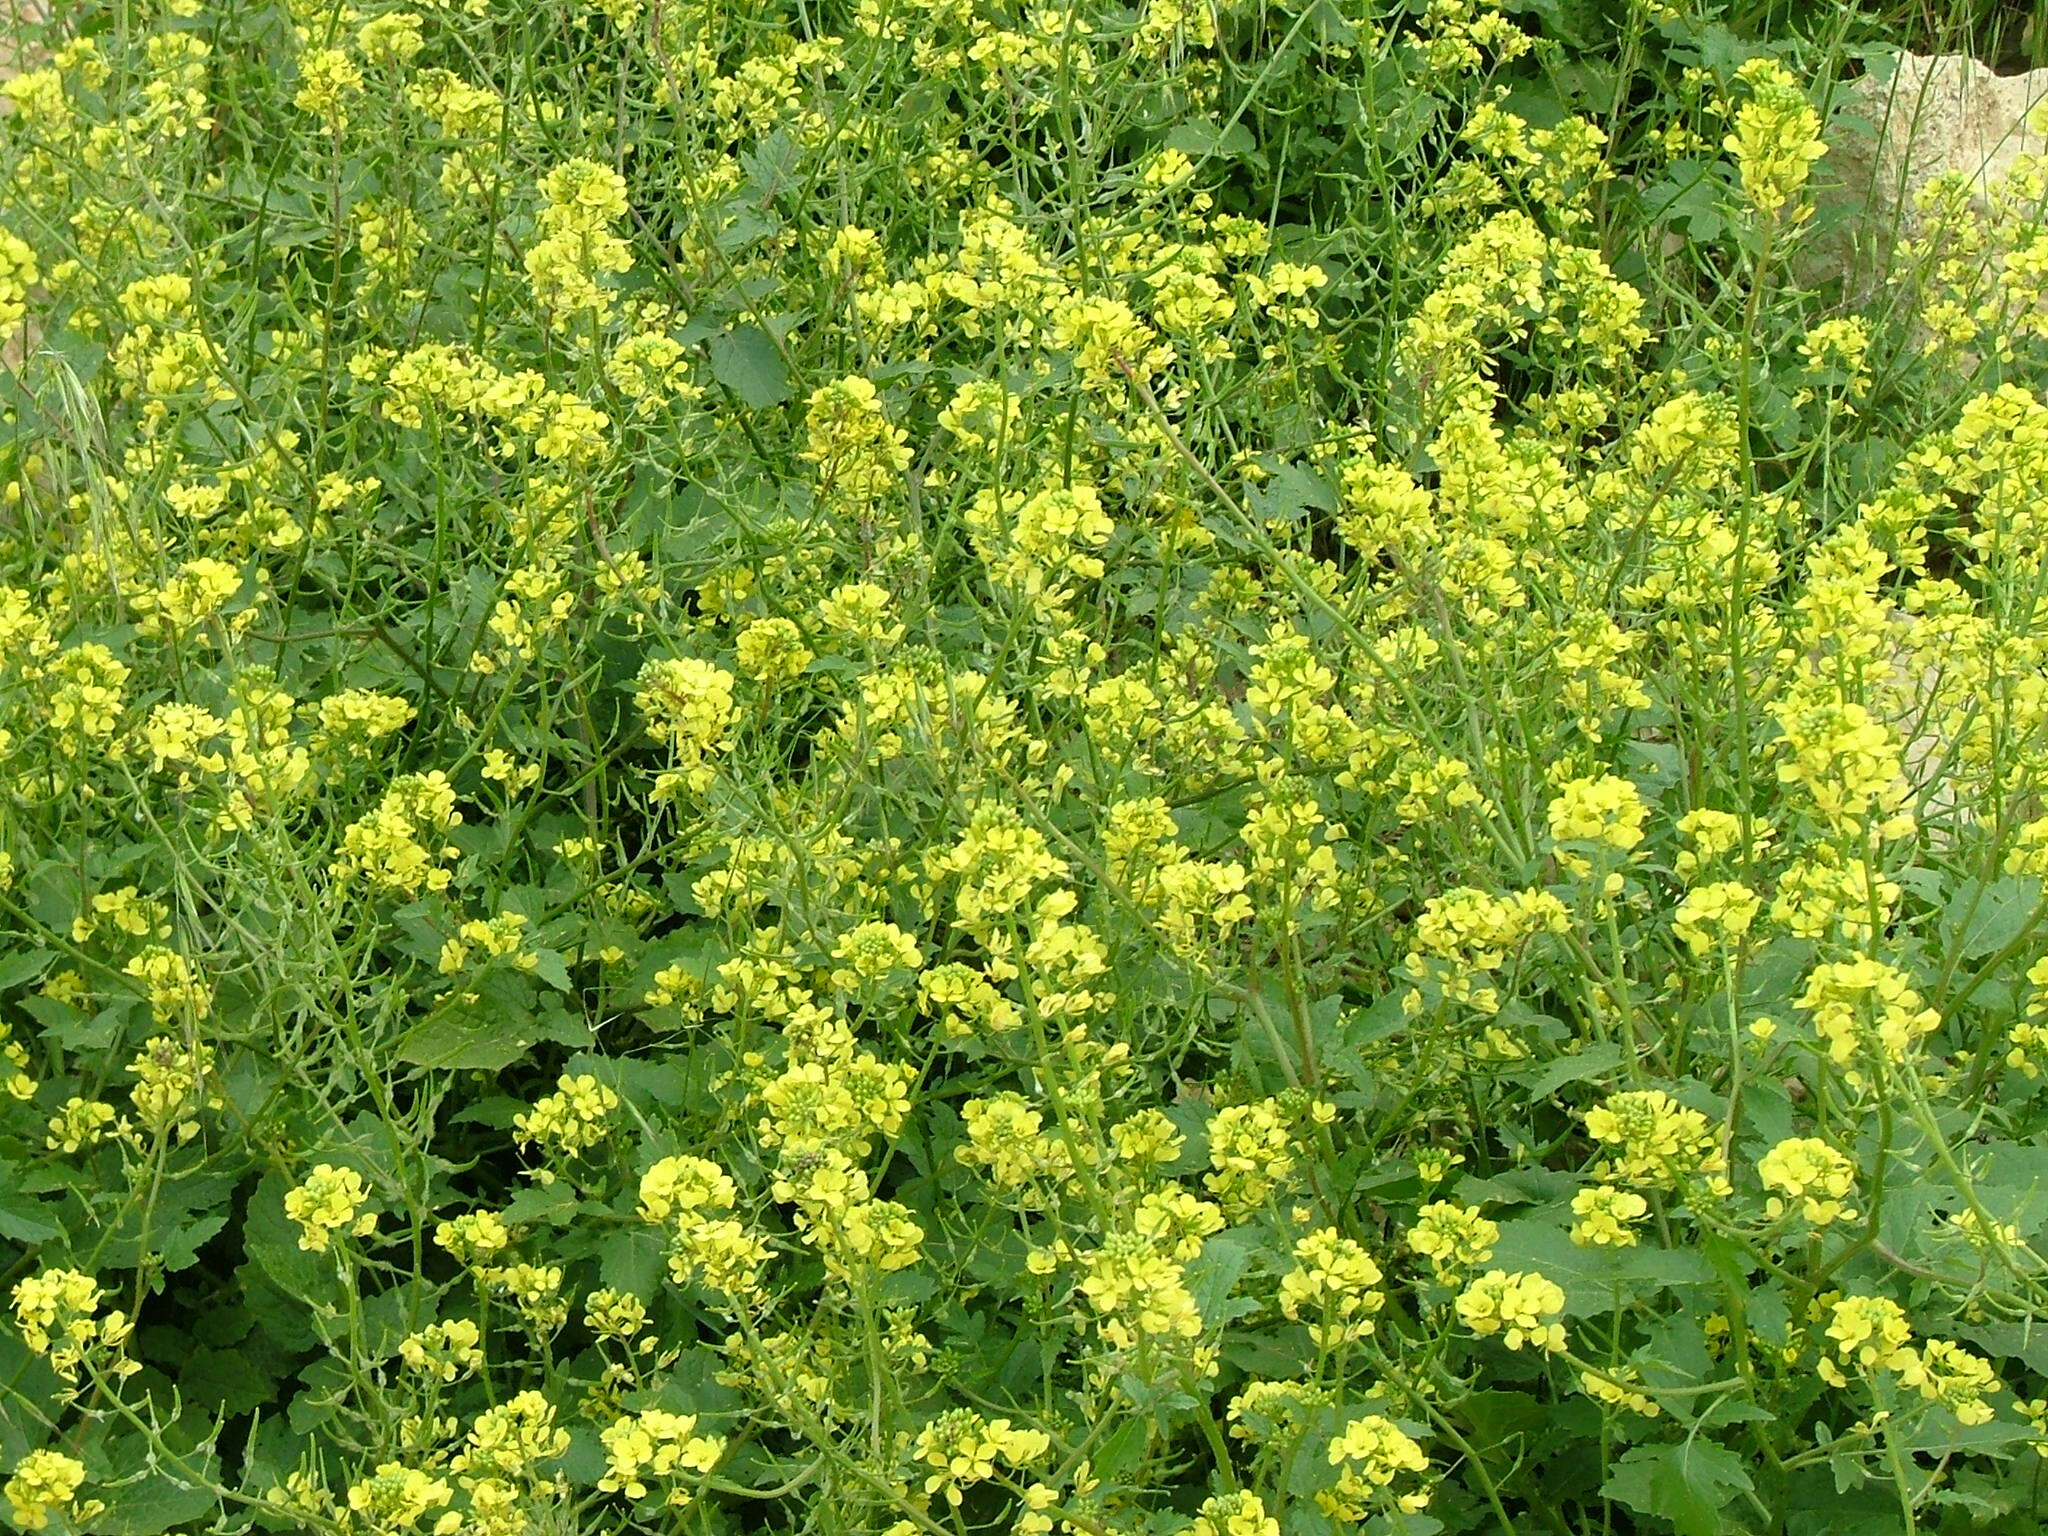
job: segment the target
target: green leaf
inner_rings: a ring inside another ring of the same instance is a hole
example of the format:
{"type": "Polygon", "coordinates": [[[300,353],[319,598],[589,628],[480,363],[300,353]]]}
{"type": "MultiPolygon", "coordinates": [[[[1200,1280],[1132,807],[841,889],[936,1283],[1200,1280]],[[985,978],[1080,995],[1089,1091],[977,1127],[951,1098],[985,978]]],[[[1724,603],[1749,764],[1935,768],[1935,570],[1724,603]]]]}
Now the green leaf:
{"type": "Polygon", "coordinates": [[[1561,1088],[1573,1082],[1596,1080],[1621,1066],[1625,1054],[1619,1045],[1608,1042],[1590,1042],[1579,1050],[1533,1067],[1507,1074],[1508,1078],[1525,1088],[1532,1099],[1548,1098],[1561,1088]]]}
{"type": "Polygon", "coordinates": [[[652,1231],[629,1231],[605,1242],[599,1256],[600,1279],[605,1286],[634,1295],[653,1295],[665,1277],[665,1254],[661,1239],[652,1231]]]}
{"type": "Polygon", "coordinates": [[[57,958],[56,952],[47,950],[34,950],[14,954],[0,960],[0,991],[38,979],[57,958]]]}
{"type": "Polygon", "coordinates": [[[1613,1309],[1617,1284],[1625,1296],[1671,1287],[1705,1285],[1713,1282],[1713,1270],[1698,1252],[1650,1247],[1581,1247],[1572,1243],[1566,1230],[1545,1216],[1533,1215],[1503,1223],[1491,1265],[1511,1271],[1537,1270],[1566,1291],[1566,1317],[1592,1316],[1613,1309]]]}
{"type": "Polygon", "coordinates": [[[13,1164],[0,1164],[0,1235],[18,1242],[29,1244],[46,1242],[62,1236],[63,1228],[48,1217],[49,1206],[17,1190],[13,1164]]]}
{"type": "Polygon", "coordinates": [[[802,153],[786,131],[779,129],[762,138],[751,150],[742,153],[738,159],[761,203],[771,201],[797,185],[801,177],[802,153]]]}
{"type": "Polygon", "coordinates": [[[1601,1491],[1606,1496],[1642,1514],[1657,1515],[1670,1520],[1681,1536],[1723,1536],[1728,1528],[1718,1514],[1738,1493],[1749,1491],[1753,1486],[1740,1458],[1720,1446],[1695,1439],[1677,1444],[1637,1447],[1626,1453],[1601,1491]]]}
{"type": "Polygon", "coordinates": [[[781,403],[790,397],[790,385],[786,367],[770,336],[758,326],[742,326],[713,338],[709,344],[711,370],[715,379],[751,408],[762,409],[781,403]]]}
{"type": "Polygon", "coordinates": [[[160,1255],[166,1271],[175,1272],[188,1268],[197,1262],[198,1250],[225,1226],[227,1218],[225,1212],[216,1212],[182,1224],[163,1240],[160,1255]]]}
{"type": "Polygon", "coordinates": [[[1225,1231],[1213,1234],[1206,1240],[1200,1253],[1187,1267],[1187,1283],[1198,1310],[1206,1321],[1213,1323],[1223,1317],[1230,1293],[1249,1265],[1255,1245],[1247,1232],[1225,1231]]]}
{"type": "Polygon", "coordinates": [[[1213,118],[1202,118],[1178,124],[1165,135],[1165,145],[1198,160],[1209,157],[1234,158],[1250,158],[1256,146],[1252,132],[1239,121],[1220,127],[1213,118]]]}
{"type": "Polygon", "coordinates": [[[568,1184],[559,1181],[546,1185],[531,1185],[517,1191],[503,1207],[501,1214],[509,1224],[522,1225],[538,1222],[549,1225],[561,1225],[577,1208],[578,1200],[574,1189],[568,1184]]]}
{"type": "Polygon", "coordinates": [[[571,982],[562,955],[551,949],[539,949],[533,952],[537,961],[531,973],[556,991],[567,992],[571,989],[571,982]]]}
{"type": "Polygon", "coordinates": [[[237,1416],[269,1402],[279,1380],[270,1366],[270,1351],[244,1345],[229,1349],[201,1347],[184,1356],[176,1381],[185,1404],[203,1409],[210,1415],[237,1416]]]}
{"type": "Polygon", "coordinates": [[[398,1059],[414,1065],[434,1068],[496,1071],[523,1057],[536,1037],[529,1019],[512,1020],[472,1013],[452,1011],[427,1019],[402,1036],[395,1047],[398,1059]]]}
{"type": "Polygon", "coordinates": [[[1948,943],[1963,959],[1975,959],[1998,951],[2023,938],[2041,902],[2041,882],[2035,878],[2007,877],[1986,886],[1971,884],[1958,891],[1944,912],[1943,923],[1948,932],[1948,943]]]}
{"type": "MultiPolygon", "coordinates": [[[[162,1473],[150,1473],[136,1480],[109,1486],[102,1496],[107,1507],[95,1519],[81,1524],[80,1529],[104,1536],[153,1536],[202,1519],[217,1507],[217,1497],[203,1486],[189,1486],[162,1473]]],[[[202,1464],[193,1470],[219,1474],[210,1457],[192,1456],[181,1459],[202,1464]]]]}
{"type": "Polygon", "coordinates": [[[331,1257],[300,1248],[300,1229],[284,1213],[283,1201],[292,1183],[279,1173],[267,1173],[249,1199],[243,1226],[244,1245],[252,1261],[288,1297],[311,1299],[329,1297],[337,1292],[331,1257]]]}
{"type": "Polygon", "coordinates": [[[558,1462],[559,1469],[572,1485],[579,1487],[594,1487],[610,1470],[609,1458],[595,1427],[578,1424],[570,1429],[570,1444],[558,1462]]]}
{"type": "Polygon", "coordinates": [[[119,1001],[92,1015],[57,999],[30,994],[15,1001],[16,1005],[40,1023],[47,1040],[65,1050],[78,1052],[106,1050],[112,1046],[130,1009],[128,1000],[119,1001]]]}

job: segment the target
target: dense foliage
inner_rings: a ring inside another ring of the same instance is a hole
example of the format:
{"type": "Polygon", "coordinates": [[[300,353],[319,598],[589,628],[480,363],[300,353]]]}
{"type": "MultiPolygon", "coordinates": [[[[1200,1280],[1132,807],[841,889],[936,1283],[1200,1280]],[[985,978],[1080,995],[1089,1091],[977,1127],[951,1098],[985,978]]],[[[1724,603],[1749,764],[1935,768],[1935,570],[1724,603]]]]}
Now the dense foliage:
{"type": "Polygon", "coordinates": [[[0,1509],[22,1530],[516,1536],[627,1530],[957,1536],[2034,1532],[2048,1509],[2048,897],[2048,166],[2028,158],[1989,196],[1944,183],[1894,232],[1829,203],[1824,131],[1885,29],[1847,9],[1802,34],[1659,0],[1064,0],[95,0],[61,7],[0,124],[0,478],[0,1509]]]}

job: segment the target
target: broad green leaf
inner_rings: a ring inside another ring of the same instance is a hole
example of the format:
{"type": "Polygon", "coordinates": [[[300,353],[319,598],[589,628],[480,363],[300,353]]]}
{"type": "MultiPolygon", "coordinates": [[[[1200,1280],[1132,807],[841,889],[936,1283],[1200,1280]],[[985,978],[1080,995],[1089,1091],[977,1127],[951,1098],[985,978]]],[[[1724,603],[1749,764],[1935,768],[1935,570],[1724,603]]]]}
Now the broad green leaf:
{"type": "Polygon", "coordinates": [[[1974,959],[1995,953],[2025,936],[2041,904],[2041,881],[2028,877],[2006,877],[1985,886],[1972,883],[1957,891],[1942,914],[1948,945],[1964,959],[1974,959]]]}
{"type": "Polygon", "coordinates": [[[402,1036],[394,1049],[400,1060],[417,1066],[447,1069],[499,1070],[524,1056],[538,1034],[527,1019],[492,1018],[483,1014],[450,1011],[424,1021],[402,1036]]]}
{"type": "Polygon", "coordinates": [[[711,370],[717,381],[732,391],[743,404],[755,409],[764,409],[781,403],[791,396],[787,369],[770,336],[758,326],[746,325],[713,338],[709,343],[711,370]]]}
{"type": "Polygon", "coordinates": [[[153,1536],[202,1520],[217,1507],[218,1499],[200,1481],[221,1476],[219,1464],[212,1454],[194,1451],[179,1457],[179,1468],[193,1474],[184,1479],[163,1471],[146,1472],[133,1480],[116,1481],[94,1492],[105,1504],[105,1509],[82,1528],[99,1536],[153,1536]]]}
{"type": "Polygon", "coordinates": [[[1639,1513],[1668,1518],[1681,1536],[1727,1536],[1731,1528],[1722,1520],[1721,1511],[1734,1497],[1754,1487],[1741,1458],[1717,1444],[1699,1438],[1675,1444],[1636,1447],[1623,1455],[1601,1493],[1639,1513]]]}
{"type": "Polygon", "coordinates": [[[63,1229],[53,1218],[55,1208],[15,1189],[12,1165],[0,1164],[0,1236],[25,1244],[38,1244],[62,1237],[63,1229]]]}

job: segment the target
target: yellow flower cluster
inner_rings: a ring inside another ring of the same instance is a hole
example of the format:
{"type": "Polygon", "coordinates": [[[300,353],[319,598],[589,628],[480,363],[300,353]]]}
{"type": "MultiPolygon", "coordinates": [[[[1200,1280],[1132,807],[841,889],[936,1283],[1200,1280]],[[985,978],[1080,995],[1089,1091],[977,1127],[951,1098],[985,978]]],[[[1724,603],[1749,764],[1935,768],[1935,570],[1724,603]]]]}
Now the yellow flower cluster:
{"type": "Polygon", "coordinates": [[[696,1416],[648,1409],[616,1419],[600,1433],[607,1460],[607,1472],[598,1484],[601,1489],[622,1492],[633,1501],[649,1498],[654,1486],[666,1484],[663,1503],[680,1509],[692,1503],[696,1492],[685,1474],[709,1475],[726,1453],[722,1437],[698,1434],[696,1416]]]}
{"type": "Polygon", "coordinates": [[[469,1319],[453,1319],[436,1323],[405,1337],[399,1344],[399,1357],[411,1370],[426,1373],[445,1383],[475,1372],[484,1365],[480,1328],[469,1319]]]}
{"type": "Polygon", "coordinates": [[[1473,1279],[1457,1296],[1455,1304],[1459,1320],[1474,1333],[1485,1338],[1499,1333],[1509,1350],[1519,1350],[1524,1344],[1556,1354],[1566,1348],[1563,1324],[1556,1320],[1567,1302],[1563,1289],[1539,1274],[1526,1272],[1509,1273],[1495,1268],[1473,1279]]]}
{"type": "Polygon", "coordinates": [[[16,1282],[12,1294],[16,1324],[31,1352],[43,1356],[67,1382],[77,1383],[81,1369],[103,1370],[116,1377],[139,1371],[140,1364],[121,1353],[132,1331],[132,1323],[124,1311],[99,1311],[103,1290],[90,1274],[60,1268],[45,1270],[16,1282]]]}
{"type": "Polygon", "coordinates": [[[340,854],[329,871],[338,882],[362,882],[374,891],[409,896],[447,889],[452,876],[443,861],[455,857],[459,850],[444,841],[447,833],[463,821],[455,807],[456,795],[445,774],[437,770],[422,774],[407,774],[394,781],[372,813],[351,824],[344,832],[340,854]]]}
{"type": "Polygon", "coordinates": [[[697,1281],[731,1298],[747,1298],[757,1291],[761,1269],[770,1255],[766,1243],[731,1214],[738,1193],[731,1179],[716,1164],[690,1155],[660,1159],[639,1178],[639,1219],[669,1228],[668,1269],[677,1285],[697,1281]]]}
{"type": "Polygon", "coordinates": [[[1696,1178],[1720,1180],[1724,1164],[1716,1132],[1701,1111],[1680,1104],[1660,1088],[1617,1093],[1584,1114],[1587,1131],[1597,1142],[1614,1149],[1600,1166],[1603,1177],[1677,1190],[1696,1178]]]}
{"type": "Polygon", "coordinates": [[[1310,1336],[1321,1351],[1370,1336],[1374,1327],[1371,1315],[1382,1307],[1384,1298],[1378,1287],[1383,1273],[1357,1242],[1325,1227],[1298,1240],[1293,1247],[1297,1266],[1282,1277],[1279,1294],[1281,1310],[1288,1319],[1308,1322],[1310,1336]]]}
{"type": "Polygon", "coordinates": [[[1825,146],[1807,83],[1763,50],[1738,69],[1680,7],[1621,0],[1612,39],[1484,0],[1267,16],[1235,0],[1054,8],[1023,0],[851,0],[833,19],[665,2],[282,5],[275,60],[238,50],[248,0],[121,8],[10,85],[0,128],[0,333],[15,367],[0,447],[1,900],[11,931],[0,1052],[1,1242],[46,1244],[11,1292],[21,1337],[74,1394],[1,1432],[16,1525],[91,1525],[86,1479],[143,1463],[274,1524],[347,1536],[572,1536],[599,1526],[1267,1536],[1339,1522],[1393,1531],[1478,1521],[1663,1520],[1680,1443],[1775,1470],[1686,1486],[1768,1526],[1814,1473],[1879,1483],[1915,1529],[2021,1496],[1986,1474],[2027,1431],[1991,1426],[2040,1299],[2027,1170],[2048,1056],[2039,882],[2048,877],[2048,401],[2047,160],[2026,156],[2000,191],[1928,193],[1925,292],[1858,313],[1786,273],[1825,146]],[[131,1346],[195,1405],[239,1348],[273,1397],[241,1463],[190,1451],[140,1396],[131,1346]],[[209,1223],[292,1146],[334,1159],[260,1195],[300,1249],[213,1243],[209,1223]],[[1674,250],[1636,227],[1643,189],[1689,186],[1665,212],[1674,250]],[[1709,1253],[1726,1310],[1708,1315],[1680,1247],[1709,1253]],[[1643,66],[1658,90],[1586,93],[1643,66]]]}
{"type": "Polygon", "coordinates": [[[1405,1238],[1410,1250],[1428,1260],[1437,1279],[1448,1284],[1464,1271],[1482,1266],[1490,1259],[1499,1236],[1499,1227],[1476,1209],[1448,1200],[1422,1204],[1405,1238]]]}
{"type": "Polygon", "coordinates": [[[1845,1068],[1860,1059],[1893,1064],[1902,1063],[1923,1038],[1941,1025],[1939,1013],[1927,1007],[1906,976],[1880,959],[1821,963],[1811,972],[1796,1005],[1810,1013],[1814,1029],[1832,1061],[1845,1068]]]}
{"type": "Polygon", "coordinates": [[[1577,1220],[1571,1230],[1572,1241],[1583,1246],[1627,1247],[1635,1245],[1640,1237],[1632,1224],[1641,1220],[1650,1212],[1647,1199],[1639,1193],[1609,1185],[1590,1185],[1573,1195],[1571,1208],[1577,1220]]]}
{"type": "Polygon", "coordinates": [[[1330,1442],[1327,1453],[1328,1465],[1339,1469],[1336,1482],[1318,1491],[1317,1504],[1332,1517],[1363,1522],[1383,1507],[1403,1513],[1417,1513],[1429,1504],[1430,1488],[1412,1484],[1411,1478],[1429,1471],[1429,1462],[1420,1445],[1393,1421],[1375,1414],[1351,1420],[1330,1442]]]}
{"type": "Polygon", "coordinates": [[[1798,1201],[1800,1214],[1810,1225],[1823,1226],[1836,1221],[1855,1221],[1858,1212],[1847,1202],[1855,1189],[1855,1166],[1849,1157],[1818,1137],[1788,1138],[1775,1144],[1756,1165],[1760,1179],[1773,1196],[1765,1210],[1774,1220],[1787,1208],[1779,1195],[1798,1201]]]}
{"type": "Polygon", "coordinates": [[[631,265],[630,247],[613,229],[628,211],[625,183],[616,171],[586,159],[574,159],[550,170],[540,184],[542,203],[536,221],[540,237],[525,253],[525,267],[536,301],[564,330],[609,319],[612,300],[602,281],[627,271],[631,265]]]}
{"type": "Polygon", "coordinates": [[[732,675],[717,666],[686,656],[652,661],[640,670],[634,700],[646,720],[649,734],[672,751],[677,767],[658,787],[657,795],[664,798],[682,785],[699,792],[711,783],[710,757],[725,749],[734,714],[732,675]]]}
{"type": "Polygon", "coordinates": [[[602,1142],[609,1134],[611,1118],[622,1103],[617,1094],[588,1073],[559,1077],[556,1092],[537,1100],[530,1111],[514,1117],[515,1140],[523,1145],[539,1145],[551,1153],[571,1158],[602,1142]]]}
{"type": "Polygon", "coordinates": [[[376,1230],[377,1213],[365,1209],[369,1201],[369,1189],[359,1173],[352,1169],[323,1163],[315,1167],[305,1180],[284,1194],[284,1212],[300,1229],[298,1245],[302,1250],[325,1253],[335,1236],[366,1237],[376,1230]]]}
{"type": "Polygon", "coordinates": [[[951,1506],[961,1505],[966,1487],[995,1476],[999,1463],[1013,1469],[1025,1469],[1045,1456],[1051,1443],[1043,1432],[1015,1427],[1008,1418],[987,1419],[970,1409],[953,1409],[942,1414],[919,1431],[911,1447],[913,1456],[933,1469],[923,1484],[925,1493],[942,1492],[951,1506]]]}
{"type": "Polygon", "coordinates": [[[1748,60],[1736,74],[1749,91],[1749,99],[1734,113],[1734,126],[1722,146],[1734,158],[1744,195],[1765,222],[1779,220],[1791,206],[1794,221],[1809,211],[1797,204],[1813,164],[1828,148],[1821,138],[1819,117],[1798,84],[1780,63],[1764,56],[1748,60]]]}
{"type": "Polygon", "coordinates": [[[18,1462],[0,1490],[8,1502],[11,1521],[26,1532],[46,1529],[53,1513],[69,1520],[89,1520],[103,1507],[98,1500],[79,1502],[76,1496],[86,1479],[86,1469],[80,1461],[60,1451],[44,1449],[27,1452],[18,1462]]]}

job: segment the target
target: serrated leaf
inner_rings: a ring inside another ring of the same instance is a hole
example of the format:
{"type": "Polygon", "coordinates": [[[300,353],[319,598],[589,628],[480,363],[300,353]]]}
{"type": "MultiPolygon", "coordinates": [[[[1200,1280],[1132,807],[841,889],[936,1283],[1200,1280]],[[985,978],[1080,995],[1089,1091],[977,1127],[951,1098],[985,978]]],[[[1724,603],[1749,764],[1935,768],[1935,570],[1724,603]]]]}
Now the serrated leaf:
{"type": "Polygon", "coordinates": [[[786,367],[770,336],[758,326],[741,326],[712,339],[709,346],[712,376],[752,409],[765,409],[789,399],[790,385],[786,367]]]}
{"type": "Polygon", "coordinates": [[[562,956],[552,949],[539,949],[532,952],[537,960],[530,973],[557,991],[567,993],[571,988],[571,981],[562,956]]]}
{"type": "Polygon", "coordinates": [[[512,1064],[527,1052],[535,1037],[528,1020],[513,1021],[453,1012],[425,1020],[401,1037],[394,1050],[401,1061],[430,1068],[496,1071],[512,1064]]]}
{"type": "Polygon", "coordinates": [[[0,991],[38,979],[57,958],[56,952],[47,950],[33,950],[12,954],[0,960],[0,991]]]}
{"type": "Polygon", "coordinates": [[[1224,1230],[1211,1236],[1204,1242],[1201,1252],[1187,1267],[1187,1286],[1202,1317],[1212,1323],[1222,1317],[1229,1294],[1249,1265],[1254,1245],[1246,1233],[1224,1230]]]}
{"type": "Polygon", "coordinates": [[[249,1257],[285,1296],[307,1299],[332,1295],[336,1284],[329,1258],[299,1247],[300,1230],[284,1212],[284,1198],[292,1183],[277,1172],[267,1173],[249,1199],[243,1225],[243,1241],[249,1257]]]}
{"type": "MultiPolygon", "coordinates": [[[[36,1244],[53,1240],[62,1235],[62,1226],[48,1218],[49,1207],[44,1203],[10,1188],[0,1188],[0,1235],[20,1243],[36,1244]]],[[[0,1177],[11,1183],[11,1168],[0,1168],[0,1177]]]]}
{"type": "MultiPolygon", "coordinates": [[[[150,1473],[136,1480],[109,1485],[104,1495],[105,1510],[79,1528],[104,1536],[154,1536],[200,1520],[217,1507],[217,1497],[205,1487],[187,1484],[160,1473],[150,1473]]],[[[218,1473],[211,1456],[192,1455],[182,1460],[201,1463],[195,1470],[218,1473]]]]}
{"type": "Polygon", "coordinates": [[[661,1240],[652,1231],[631,1231],[604,1243],[599,1256],[600,1279],[605,1286],[632,1295],[651,1295],[658,1289],[665,1275],[665,1256],[661,1240]]]}
{"type": "Polygon", "coordinates": [[[1673,1444],[1635,1447],[1624,1455],[1601,1491],[1604,1495],[1640,1513],[1668,1518],[1681,1536],[1721,1536],[1725,1528],[1719,1511],[1739,1493],[1754,1487],[1740,1457],[1718,1445],[1699,1439],[1673,1444]]]}
{"type": "Polygon", "coordinates": [[[1948,932],[1948,942],[1963,959],[1973,959],[1992,954],[2023,938],[2032,922],[2041,902],[2041,882],[2035,878],[2005,877],[1986,886],[1968,885],[1954,895],[1944,912],[1943,923],[1948,932]]]}
{"type": "Polygon", "coordinates": [[[1256,144],[1250,129],[1238,121],[1221,127],[1212,119],[1204,118],[1178,124],[1166,134],[1165,145],[1198,160],[1209,157],[1228,158],[1251,158],[1256,144]]]}
{"type": "Polygon", "coordinates": [[[166,1271],[176,1272],[190,1267],[197,1262],[198,1250],[226,1225],[226,1212],[216,1212],[182,1224],[162,1241],[160,1256],[166,1271]]]}
{"type": "Polygon", "coordinates": [[[1624,1059],[1624,1050],[1617,1043],[1589,1042],[1578,1051],[1509,1075],[1510,1079],[1526,1089],[1531,1098],[1543,1100],[1570,1083],[1597,1079],[1621,1066],[1624,1059]]]}
{"type": "Polygon", "coordinates": [[[556,1226],[567,1213],[573,1212],[578,1203],[575,1190],[567,1184],[558,1182],[545,1185],[530,1185],[517,1191],[505,1205],[500,1213],[507,1222],[516,1225],[541,1222],[556,1226]]]}
{"type": "Polygon", "coordinates": [[[1564,1289],[1566,1296],[1565,1317],[1593,1316],[1613,1308],[1617,1283],[1625,1296],[1662,1288],[1711,1284],[1713,1270],[1698,1252],[1649,1247],[1581,1247],[1572,1243],[1566,1229],[1543,1216],[1534,1215],[1502,1223],[1491,1265],[1505,1269],[1538,1271],[1564,1289]]]}

